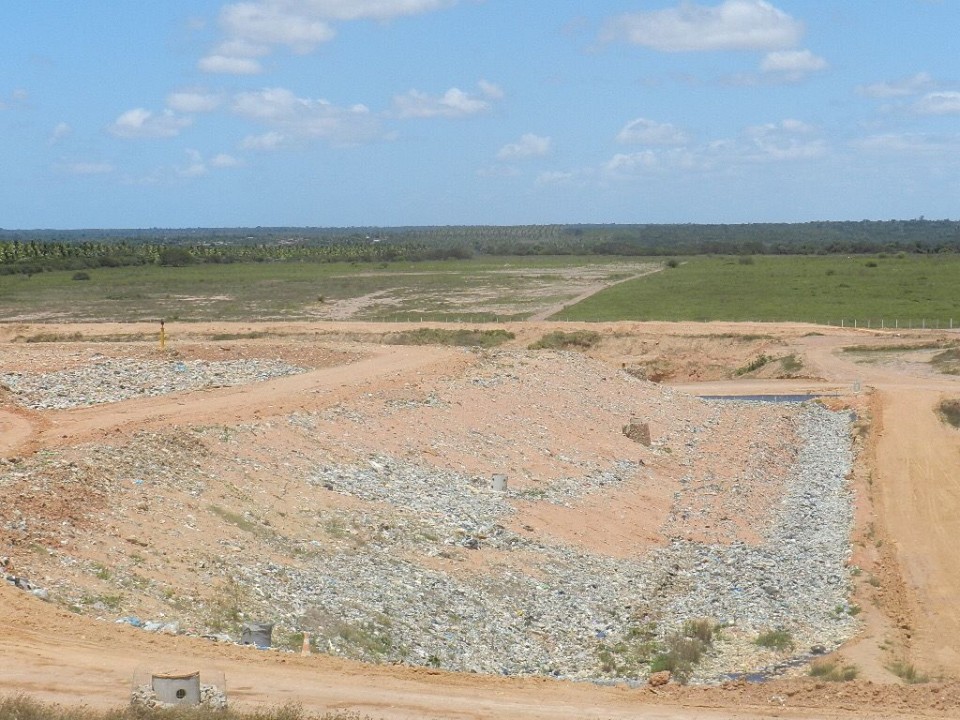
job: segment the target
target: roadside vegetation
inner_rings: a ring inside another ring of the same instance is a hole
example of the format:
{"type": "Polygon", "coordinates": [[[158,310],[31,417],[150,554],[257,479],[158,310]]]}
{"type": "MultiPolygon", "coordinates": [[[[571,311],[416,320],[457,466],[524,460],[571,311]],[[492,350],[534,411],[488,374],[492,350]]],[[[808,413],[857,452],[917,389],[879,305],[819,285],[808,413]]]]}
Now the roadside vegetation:
{"type": "Polygon", "coordinates": [[[531,350],[547,349],[560,350],[567,350],[571,349],[578,350],[588,349],[600,342],[602,336],[598,332],[586,330],[578,330],[569,332],[559,331],[551,332],[529,346],[531,350]]]}
{"type": "Polygon", "coordinates": [[[400,345],[438,345],[488,348],[497,346],[515,337],[514,333],[504,330],[457,329],[453,330],[438,328],[423,328],[419,329],[388,334],[383,341],[387,344],[400,345]]]}
{"type": "Polygon", "coordinates": [[[373,720],[370,716],[348,711],[340,711],[317,714],[304,711],[299,705],[291,704],[273,709],[239,713],[231,710],[218,710],[201,707],[187,707],[150,710],[131,706],[105,711],[98,711],[83,707],[70,707],[40,702],[24,695],[0,698],[0,718],[7,720],[373,720]]]}

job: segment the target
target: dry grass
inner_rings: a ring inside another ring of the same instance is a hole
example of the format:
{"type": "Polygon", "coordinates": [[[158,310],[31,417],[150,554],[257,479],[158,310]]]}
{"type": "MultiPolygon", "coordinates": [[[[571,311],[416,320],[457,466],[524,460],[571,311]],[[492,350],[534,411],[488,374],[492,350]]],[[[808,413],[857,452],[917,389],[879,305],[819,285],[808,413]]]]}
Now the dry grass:
{"type": "Polygon", "coordinates": [[[825,658],[812,662],[809,671],[809,675],[824,680],[834,682],[841,682],[850,681],[855,680],[859,673],[858,669],[854,665],[844,664],[842,660],[838,658],[825,658]]]}
{"type": "Polygon", "coordinates": [[[200,707],[158,709],[150,710],[133,706],[107,711],[97,711],[82,707],[71,707],[39,702],[25,695],[0,698],[0,717],[4,720],[373,720],[369,717],[347,711],[328,712],[321,715],[306,712],[299,705],[291,704],[268,710],[241,713],[229,710],[216,710],[200,707]]]}

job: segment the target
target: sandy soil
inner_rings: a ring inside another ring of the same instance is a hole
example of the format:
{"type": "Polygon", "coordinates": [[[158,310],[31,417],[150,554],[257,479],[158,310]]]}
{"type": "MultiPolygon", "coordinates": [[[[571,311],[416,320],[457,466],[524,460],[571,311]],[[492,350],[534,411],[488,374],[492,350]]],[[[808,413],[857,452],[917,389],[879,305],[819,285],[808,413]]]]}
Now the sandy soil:
{"type": "MultiPolygon", "coordinates": [[[[733,683],[717,688],[604,688],[583,684],[453,674],[435,670],[369,666],[322,656],[300,657],[143,632],[78,616],[3,584],[0,591],[0,693],[28,692],[42,699],[104,707],[124,704],[136,669],[195,666],[224,672],[231,701],[240,706],[274,705],[293,700],[316,712],[345,708],[385,718],[804,718],[957,717],[960,705],[960,611],[953,601],[960,589],[960,559],[952,546],[960,516],[960,434],[940,421],[933,409],[942,397],[960,395],[958,379],[933,373],[912,349],[883,354],[883,360],[864,364],[840,349],[848,345],[909,343],[941,336],[931,332],[908,338],[889,333],[842,331],[796,325],[624,323],[595,326],[605,339],[589,353],[616,368],[662,363],[676,387],[700,394],[745,394],[812,391],[844,396],[835,400],[861,415],[863,462],[852,478],[859,499],[854,559],[864,571],[856,589],[864,610],[864,632],[840,652],[860,667],[862,680],[838,685],[799,678],[756,685],[733,683]],[[733,372],[761,352],[802,357],[802,377],[730,379],[733,372]],[[906,686],[886,669],[893,661],[909,662],[940,681],[906,686]]],[[[30,412],[14,405],[9,396],[0,396],[0,456],[9,458],[111,438],[114,443],[143,431],[206,424],[233,425],[323,407],[375,391],[405,393],[432,377],[457,378],[469,373],[470,360],[457,350],[347,343],[344,338],[382,334],[398,329],[398,325],[272,323],[200,325],[171,330],[174,344],[197,345],[191,352],[257,353],[257,341],[208,342],[212,333],[263,331],[274,355],[278,346],[301,347],[306,337],[324,345],[310,372],[242,388],[223,388],[65,411],[30,412]]],[[[12,340],[34,332],[151,333],[154,328],[99,324],[58,327],[0,325],[4,369],[68,366],[77,344],[45,342],[40,350],[12,340]]],[[[631,514],[628,507],[605,551],[628,552],[631,544],[657,543],[649,512],[631,514]]],[[[532,510],[529,523],[572,539],[585,522],[576,512],[546,518],[532,510]]],[[[522,347],[546,332],[570,325],[530,323],[504,326],[516,333],[515,347],[522,347]]],[[[69,497],[43,511],[70,514],[69,497]]],[[[145,518],[133,515],[120,535],[136,531],[145,518]]],[[[584,505],[583,512],[601,514],[603,508],[584,505]]],[[[9,517],[10,507],[3,504],[0,519],[9,517]]]]}

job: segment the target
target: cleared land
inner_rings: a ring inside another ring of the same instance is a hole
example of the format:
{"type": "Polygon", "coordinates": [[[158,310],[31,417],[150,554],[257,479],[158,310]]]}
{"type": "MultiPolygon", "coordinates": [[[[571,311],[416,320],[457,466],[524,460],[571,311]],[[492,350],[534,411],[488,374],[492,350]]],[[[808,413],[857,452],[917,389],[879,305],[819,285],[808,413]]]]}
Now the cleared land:
{"type": "Polygon", "coordinates": [[[150,266],[89,270],[89,280],[74,280],[72,272],[48,272],[30,276],[0,276],[0,319],[31,321],[138,321],[161,318],[178,321],[241,320],[355,320],[374,321],[464,320],[475,322],[521,319],[551,306],[557,309],[585,292],[592,293],[608,284],[657,269],[661,262],[597,257],[524,258],[514,257],[413,263],[263,263],[191,265],[183,268],[150,266]]]}
{"type": "MultiPolygon", "coordinates": [[[[295,701],[314,712],[348,709],[386,718],[955,717],[960,711],[960,617],[950,600],[960,590],[953,543],[960,437],[937,413],[941,400],[960,396],[960,383],[942,354],[954,346],[952,333],[850,331],[805,325],[628,323],[501,323],[495,349],[458,348],[463,332],[491,327],[278,321],[208,324],[170,322],[167,352],[158,352],[155,323],[0,324],[0,363],[9,388],[0,398],[0,540],[8,574],[27,577],[50,594],[50,603],[0,583],[0,653],[0,693],[28,692],[42,699],[109,707],[125,703],[133,670],[215,669],[226,674],[232,704],[249,708],[295,701]],[[848,476],[841,460],[821,475],[842,483],[834,499],[853,501],[849,543],[811,514],[807,523],[778,525],[779,519],[824,507],[822,491],[798,483],[803,447],[817,447],[803,408],[706,404],[687,394],[759,394],[771,392],[823,393],[850,433],[856,460],[848,476]],[[798,659],[783,679],[761,684],[726,682],[717,687],[628,687],[624,678],[644,678],[674,631],[684,632],[686,620],[726,621],[693,671],[694,680],[798,659]],[[319,655],[258,651],[197,636],[235,632],[241,619],[276,618],[278,645],[296,650],[308,629],[319,655]],[[133,616],[177,627],[178,636],[151,633],[113,620],[133,616]],[[651,446],[635,443],[620,431],[632,416],[650,424],[651,446]],[[829,652],[815,679],[805,675],[813,642],[829,652]],[[485,483],[498,471],[510,477],[510,492],[494,496],[485,483]],[[811,548],[816,561],[790,568],[793,544],[811,548]],[[558,675],[619,681],[615,688],[545,678],[558,675]],[[848,668],[858,677],[851,682],[829,682],[848,668]],[[822,553],[839,548],[851,553],[844,562],[822,553]],[[741,583],[727,585],[726,566],[741,583]]],[[[577,295],[551,289],[540,298],[571,298],[577,295]]]]}

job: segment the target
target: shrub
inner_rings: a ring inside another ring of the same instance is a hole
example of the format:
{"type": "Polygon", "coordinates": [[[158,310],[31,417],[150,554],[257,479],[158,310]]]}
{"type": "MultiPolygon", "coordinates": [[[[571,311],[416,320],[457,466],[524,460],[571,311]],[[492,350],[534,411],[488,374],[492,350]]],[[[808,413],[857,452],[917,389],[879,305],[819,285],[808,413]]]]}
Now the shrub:
{"type": "Polygon", "coordinates": [[[193,263],[195,258],[188,249],[180,247],[168,247],[160,250],[158,257],[159,264],[165,266],[183,267],[193,263]]]}
{"type": "Polygon", "coordinates": [[[826,658],[812,662],[809,671],[809,675],[824,680],[834,682],[839,682],[850,681],[856,678],[858,674],[858,669],[852,665],[843,665],[839,659],[835,658],[826,658]]]}
{"type": "Polygon", "coordinates": [[[886,667],[889,671],[896,675],[909,684],[916,684],[929,682],[929,676],[919,672],[913,664],[900,661],[897,661],[886,667]]]}
{"type": "Polygon", "coordinates": [[[694,667],[700,660],[705,652],[711,647],[716,627],[710,620],[686,620],[681,631],[665,638],[663,651],[656,656],[650,666],[650,673],[668,670],[679,682],[685,682],[689,679],[694,667]]]}
{"type": "Polygon", "coordinates": [[[784,372],[789,373],[798,373],[803,367],[803,363],[794,353],[780,358],[781,367],[784,372]]]}
{"type": "Polygon", "coordinates": [[[694,619],[685,621],[682,630],[683,636],[701,641],[706,646],[711,645],[714,638],[714,634],[716,627],[714,623],[707,619],[694,619]]]}
{"type": "Polygon", "coordinates": [[[941,373],[955,375],[960,374],[960,351],[956,348],[949,348],[937,354],[930,360],[931,366],[937,371],[941,373]]]}
{"type": "Polygon", "coordinates": [[[580,330],[570,332],[556,331],[546,335],[536,342],[530,345],[528,349],[534,350],[541,349],[552,349],[556,350],[571,349],[589,349],[598,343],[601,339],[600,333],[587,330],[580,330]]]}
{"type": "Polygon", "coordinates": [[[495,347],[515,337],[514,333],[504,330],[486,330],[421,328],[416,330],[394,333],[387,336],[384,341],[388,344],[401,345],[439,345],[469,347],[495,347]]]}
{"type": "Polygon", "coordinates": [[[669,268],[677,268],[680,264],[680,263],[677,259],[673,258],[670,259],[666,261],[666,266],[669,268]]]}
{"type": "Polygon", "coordinates": [[[656,640],[656,633],[653,625],[640,625],[628,628],[621,640],[614,642],[601,642],[597,649],[597,657],[600,667],[603,672],[622,677],[634,677],[641,672],[643,666],[651,662],[651,658],[658,652],[659,644],[656,640]]]}
{"type": "Polygon", "coordinates": [[[790,650],[794,647],[792,636],[788,631],[782,630],[772,630],[761,633],[754,641],[754,644],[763,647],[780,651],[790,650]]]}
{"type": "Polygon", "coordinates": [[[955,427],[960,428],[960,400],[956,399],[945,399],[938,404],[938,412],[943,421],[955,427]]]}
{"type": "Polygon", "coordinates": [[[740,376],[752,372],[761,368],[773,360],[773,358],[765,354],[760,354],[758,357],[746,365],[735,370],[735,375],[740,376]]]}
{"type": "Polygon", "coordinates": [[[75,281],[87,281],[91,279],[89,273],[82,271],[78,271],[72,275],[71,279],[75,281]]]}

